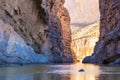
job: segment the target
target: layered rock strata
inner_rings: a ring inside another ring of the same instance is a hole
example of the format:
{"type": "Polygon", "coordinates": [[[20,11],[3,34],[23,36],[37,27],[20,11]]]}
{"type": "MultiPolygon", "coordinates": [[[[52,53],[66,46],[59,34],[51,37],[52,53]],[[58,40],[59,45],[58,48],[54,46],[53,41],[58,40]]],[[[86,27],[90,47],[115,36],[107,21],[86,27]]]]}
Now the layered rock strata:
{"type": "Polygon", "coordinates": [[[81,60],[80,61],[86,56],[88,56],[92,54],[94,50],[94,48],[96,44],[97,40],[98,42],[99,34],[99,22],[97,22],[88,26],[82,27],[83,28],[79,27],[77,29],[77,26],[71,26],[72,34],[73,32],[72,36],[72,40],[71,47],[72,51],[76,54],[77,58],[77,60],[81,60]]]}

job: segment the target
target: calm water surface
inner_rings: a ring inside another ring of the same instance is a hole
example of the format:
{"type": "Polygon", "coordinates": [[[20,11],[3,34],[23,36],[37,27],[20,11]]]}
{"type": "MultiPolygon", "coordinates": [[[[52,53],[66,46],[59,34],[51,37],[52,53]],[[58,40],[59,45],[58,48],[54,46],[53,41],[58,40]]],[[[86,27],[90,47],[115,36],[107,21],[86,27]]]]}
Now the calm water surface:
{"type": "Polygon", "coordinates": [[[56,64],[52,65],[53,64],[49,65],[30,65],[20,66],[16,66],[4,67],[5,66],[0,67],[0,80],[120,80],[120,67],[116,67],[102,66],[101,67],[99,66],[88,64],[83,64],[78,63],[74,64],[66,64],[58,65],[60,64],[54,65],[56,64]],[[80,69],[84,69],[86,71],[84,72],[79,72],[80,69]]]}

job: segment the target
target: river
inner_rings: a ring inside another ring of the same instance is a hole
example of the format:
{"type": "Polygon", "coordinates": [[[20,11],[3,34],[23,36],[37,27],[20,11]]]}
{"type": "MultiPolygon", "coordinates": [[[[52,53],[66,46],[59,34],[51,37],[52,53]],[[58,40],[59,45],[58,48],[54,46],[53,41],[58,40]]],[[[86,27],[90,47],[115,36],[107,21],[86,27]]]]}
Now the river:
{"type": "Polygon", "coordinates": [[[54,64],[44,65],[46,64],[38,65],[25,65],[23,66],[13,65],[8,66],[10,67],[6,66],[1,66],[0,69],[0,80],[120,80],[120,67],[101,66],[94,65],[90,64],[86,64],[77,63],[73,64],[54,64]],[[84,69],[84,71],[83,72],[79,72],[80,69],[84,69]]]}

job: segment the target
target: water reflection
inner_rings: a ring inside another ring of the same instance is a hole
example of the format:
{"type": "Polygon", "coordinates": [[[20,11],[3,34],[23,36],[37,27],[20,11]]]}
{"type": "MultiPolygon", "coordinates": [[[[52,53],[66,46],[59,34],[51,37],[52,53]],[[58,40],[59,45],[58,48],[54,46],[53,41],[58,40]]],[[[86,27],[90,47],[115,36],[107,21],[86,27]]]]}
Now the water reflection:
{"type": "Polygon", "coordinates": [[[120,75],[119,77],[120,72],[120,68],[118,67],[104,67],[106,66],[101,67],[94,65],[86,64],[88,65],[79,64],[78,62],[78,64],[62,65],[35,65],[19,66],[3,67],[0,68],[0,80],[120,80],[120,75]],[[84,69],[86,71],[84,72],[79,72],[80,69],[84,69]]]}
{"type": "Polygon", "coordinates": [[[91,75],[85,74],[78,74],[80,75],[76,74],[48,74],[50,73],[46,74],[48,73],[44,74],[45,73],[41,74],[35,74],[21,75],[14,75],[8,76],[10,75],[2,76],[0,78],[2,80],[96,80],[97,76],[98,75],[94,76],[96,75],[93,75],[89,74],[91,75]]]}
{"type": "Polygon", "coordinates": [[[98,80],[120,80],[120,67],[115,67],[103,66],[105,67],[100,67],[100,68],[102,71],[98,78],[100,79],[98,80]]]}

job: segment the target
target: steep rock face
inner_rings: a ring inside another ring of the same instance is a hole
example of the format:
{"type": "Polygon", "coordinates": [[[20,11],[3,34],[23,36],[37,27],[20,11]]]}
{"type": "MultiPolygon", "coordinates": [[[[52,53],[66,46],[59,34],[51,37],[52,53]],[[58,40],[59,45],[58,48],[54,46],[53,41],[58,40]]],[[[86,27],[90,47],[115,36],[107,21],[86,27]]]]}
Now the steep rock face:
{"type": "Polygon", "coordinates": [[[71,35],[70,22],[70,17],[68,17],[69,14],[67,10],[65,9],[67,8],[62,7],[61,8],[58,13],[59,14],[57,14],[61,21],[61,27],[62,25],[61,30],[62,30],[61,33],[62,37],[61,35],[63,46],[63,48],[62,57],[65,62],[67,57],[68,59],[69,60],[75,60],[75,57],[73,53],[71,56],[71,47],[70,49],[71,43],[71,35]],[[74,57],[71,57],[72,56],[74,57]]]}
{"type": "Polygon", "coordinates": [[[64,6],[67,8],[70,14],[71,19],[71,23],[74,24],[81,25],[85,25],[91,23],[95,23],[93,22],[99,21],[99,14],[100,16],[99,11],[99,0],[66,0],[66,2],[64,6]]]}
{"type": "Polygon", "coordinates": [[[120,43],[119,45],[120,41],[119,39],[120,35],[120,6],[119,8],[120,4],[120,1],[118,0],[101,0],[99,1],[100,5],[101,20],[100,25],[100,37],[98,42],[95,48],[93,55],[88,57],[83,60],[83,62],[95,63],[100,64],[104,63],[111,64],[111,61],[113,65],[115,61],[115,64],[120,63],[119,57],[120,51],[120,43]]]}
{"type": "MultiPolygon", "coordinates": [[[[0,51],[1,55],[5,54],[5,57],[4,61],[1,56],[1,62],[3,61],[9,63],[23,63],[21,58],[23,58],[26,60],[31,61],[32,61],[32,63],[36,62],[40,63],[41,62],[71,62],[73,61],[73,57],[71,52],[69,48],[70,43],[63,41],[66,40],[71,40],[70,36],[69,38],[70,33],[69,26],[68,26],[70,21],[69,19],[69,15],[64,15],[67,10],[63,8],[64,0],[0,0],[0,17],[1,25],[0,23],[1,32],[4,31],[1,34],[2,37],[0,41],[2,41],[4,42],[5,40],[5,44],[1,44],[3,43],[1,42],[0,47],[1,45],[0,51]],[[63,29],[67,34],[63,34],[69,37],[66,38],[62,38],[63,36],[62,31],[63,33],[63,29]],[[66,22],[64,18],[68,18],[67,20],[68,25],[63,25],[62,23],[66,22]],[[16,56],[13,55],[17,55],[21,59],[18,61],[16,60],[16,56]],[[7,54],[10,53],[8,54],[13,56],[12,57],[10,56],[10,60],[7,59],[8,56],[6,54],[7,54]],[[20,48],[22,48],[23,52],[19,52],[20,48]],[[25,55],[27,57],[29,56],[29,58],[28,58],[21,57],[25,55]],[[9,61],[13,59],[15,60],[12,62],[9,61]],[[69,30],[64,30],[64,28],[66,28],[69,30]],[[12,37],[9,35],[12,35],[16,37],[12,37]],[[12,30],[13,33],[11,33],[11,28],[12,30]],[[17,43],[17,49],[15,48],[16,46],[17,43]],[[4,24],[5,26],[7,28],[4,28],[4,24]],[[35,53],[39,53],[39,55],[37,54],[35,53]],[[69,44],[68,45],[68,46],[65,45],[69,44]],[[61,19],[63,18],[64,20],[61,19]],[[7,51],[6,49],[7,46],[7,51]],[[27,52],[26,50],[27,47],[27,52]],[[13,50],[16,49],[15,51],[13,50]],[[41,56],[43,57],[38,57],[41,56]],[[45,58],[44,60],[42,59],[45,58]],[[35,62],[34,60],[35,58],[35,62]]],[[[27,63],[27,61],[23,62],[26,63],[27,63]]]]}
{"type": "Polygon", "coordinates": [[[77,58],[77,60],[82,60],[85,56],[89,56],[93,53],[94,49],[94,45],[95,47],[97,40],[98,42],[99,34],[99,22],[97,22],[95,23],[90,25],[79,29],[80,28],[76,28],[75,26],[72,27],[71,25],[72,34],[73,32],[72,36],[72,40],[71,47],[72,51],[76,54],[77,58]],[[80,31],[75,31],[78,30],[80,31]]]}
{"type": "Polygon", "coordinates": [[[50,0],[50,2],[46,1],[48,5],[49,2],[49,4],[52,3],[51,7],[47,8],[48,12],[50,13],[49,18],[49,24],[48,24],[50,32],[50,42],[52,45],[51,50],[54,52],[52,52],[54,56],[53,59],[54,57],[54,62],[58,62],[56,61],[63,62],[73,62],[75,58],[71,52],[70,46],[71,42],[71,38],[70,23],[70,19],[69,14],[66,8],[63,7],[63,5],[65,2],[65,0],[50,0]]]}
{"type": "Polygon", "coordinates": [[[99,10],[99,0],[66,0],[65,4],[64,5],[68,10],[70,14],[71,20],[71,24],[72,38],[71,48],[73,52],[76,56],[78,60],[80,60],[86,56],[91,55],[93,53],[95,44],[96,44],[96,41],[98,41],[99,33],[99,23],[96,22],[99,22],[100,15],[99,10]]]}

